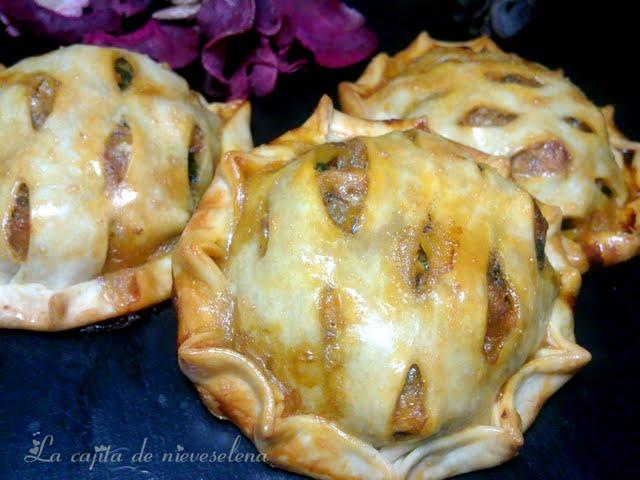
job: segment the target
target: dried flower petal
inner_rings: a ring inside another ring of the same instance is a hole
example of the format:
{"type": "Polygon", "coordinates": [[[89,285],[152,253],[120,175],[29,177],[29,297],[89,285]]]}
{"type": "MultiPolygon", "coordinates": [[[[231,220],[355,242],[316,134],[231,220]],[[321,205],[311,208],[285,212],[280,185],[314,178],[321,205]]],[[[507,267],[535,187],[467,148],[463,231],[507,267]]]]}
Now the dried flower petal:
{"type": "Polygon", "coordinates": [[[90,5],[90,0],[35,0],[35,3],[42,7],[46,8],[59,14],[68,17],[82,17],[83,9],[90,5]]]}
{"type": "Polygon", "coordinates": [[[228,82],[223,72],[226,58],[226,49],[224,43],[210,43],[205,46],[202,55],[202,64],[211,77],[223,85],[227,85],[228,82]]]}
{"type": "Polygon", "coordinates": [[[255,94],[257,96],[264,96],[272,92],[275,88],[277,77],[279,72],[276,67],[268,65],[255,65],[252,70],[249,80],[251,89],[255,94]]]}
{"type": "Polygon", "coordinates": [[[81,41],[92,44],[125,48],[146,54],[175,68],[184,67],[199,57],[207,73],[205,88],[208,93],[219,97],[244,98],[251,94],[262,96],[274,90],[279,73],[292,73],[308,61],[300,46],[309,50],[320,65],[333,68],[346,66],[364,59],[374,52],[376,45],[375,35],[365,27],[362,15],[338,0],[176,0],[160,5],[152,0],[9,0],[0,0],[0,21],[10,35],[18,35],[20,30],[66,44],[81,41]],[[129,27],[137,22],[124,22],[125,18],[146,14],[148,22],[133,32],[129,27]],[[180,20],[179,26],[158,22],[180,20]]]}
{"type": "Polygon", "coordinates": [[[130,17],[138,14],[145,11],[150,7],[154,0],[111,0],[111,5],[114,11],[119,14],[125,17],[130,17]]]}
{"type": "Polygon", "coordinates": [[[10,36],[12,37],[16,37],[20,35],[20,33],[17,28],[16,28],[12,25],[7,17],[0,12],[0,24],[4,25],[6,33],[10,36]]]}
{"type": "Polygon", "coordinates": [[[212,94],[218,94],[227,90],[230,99],[239,99],[246,98],[251,93],[261,97],[274,91],[278,73],[290,73],[300,68],[306,61],[302,59],[290,63],[284,54],[276,53],[268,39],[263,38],[259,47],[245,59],[243,63],[235,70],[228,79],[224,74],[224,69],[226,57],[226,45],[220,42],[210,45],[203,54],[202,61],[206,69],[215,81],[207,90],[212,94]]]}
{"type": "Polygon", "coordinates": [[[235,35],[249,31],[253,25],[255,17],[255,2],[252,0],[205,0],[202,5],[196,17],[197,22],[203,33],[209,40],[209,44],[228,36],[235,35]]]}
{"type": "Polygon", "coordinates": [[[173,68],[182,68],[198,58],[199,36],[194,28],[161,24],[155,20],[151,20],[141,28],[131,33],[118,36],[100,32],[84,35],[82,42],[97,45],[123,48],[146,54],[158,61],[167,63],[173,68]]]}
{"type": "Polygon", "coordinates": [[[195,17],[200,9],[200,4],[194,4],[192,5],[178,5],[166,8],[155,12],[152,16],[154,19],[161,20],[182,20],[195,18],[195,17]]]}
{"type": "Polygon", "coordinates": [[[10,21],[12,26],[22,31],[27,31],[34,35],[67,43],[72,43],[80,40],[83,34],[100,31],[112,31],[118,29],[120,25],[119,16],[107,2],[94,2],[90,11],[77,18],[63,16],[48,9],[37,5],[33,0],[18,1],[10,0],[0,0],[0,10],[10,21]]]}
{"type": "Polygon", "coordinates": [[[282,10],[278,1],[276,0],[256,0],[255,25],[256,30],[261,34],[267,36],[273,36],[281,29],[282,21],[282,10]]]}
{"type": "Polygon", "coordinates": [[[313,53],[316,61],[320,65],[332,68],[338,68],[353,64],[365,59],[373,53],[378,45],[375,34],[364,26],[365,20],[360,13],[337,0],[321,0],[314,2],[306,3],[292,2],[295,6],[291,13],[295,29],[295,36],[302,44],[313,53]]]}

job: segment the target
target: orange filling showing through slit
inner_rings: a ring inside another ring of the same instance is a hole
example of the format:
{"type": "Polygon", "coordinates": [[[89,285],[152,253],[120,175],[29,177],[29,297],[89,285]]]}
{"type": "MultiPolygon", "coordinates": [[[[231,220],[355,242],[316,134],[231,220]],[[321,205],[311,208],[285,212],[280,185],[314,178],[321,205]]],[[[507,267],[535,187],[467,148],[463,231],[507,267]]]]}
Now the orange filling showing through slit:
{"type": "Polygon", "coordinates": [[[515,294],[509,286],[503,274],[501,265],[496,257],[492,257],[489,262],[487,277],[487,295],[488,299],[487,318],[487,325],[483,348],[484,353],[488,362],[492,364],[496,362],[505,343],[516,322],[517,308],[515,294]]]}
{"type": "Polygon", "coordinates": [[[8,242],[17,257],[21,261],[25,261],[28,254],[30,235],[30,206],[29,189],[25,183],[20,183],[14,191],[13,201],[13,205],[5,222],[5,228],[8,242]]]}
{"type": "Polygon", "coordinates": [[[396,435],[417,434],[422,430],[428,418],[426,408],[424,404],[424,393],[425,385],[419,367],[413,363],[407,372],[404,385],[396,403],[392,418],[392,427],[393,431],[396,435]]]}
{"type": "Polygon", "coordinates": [[[356,233],[362,225],[362,212],[368,188],[367,166],[368,162],[365,144],[356,139],[347,142],[323,145],[318,151],[318,160],[316,164],[317,178],[324,205],[329,216],[334,223],[346,233],[356,233]]]}

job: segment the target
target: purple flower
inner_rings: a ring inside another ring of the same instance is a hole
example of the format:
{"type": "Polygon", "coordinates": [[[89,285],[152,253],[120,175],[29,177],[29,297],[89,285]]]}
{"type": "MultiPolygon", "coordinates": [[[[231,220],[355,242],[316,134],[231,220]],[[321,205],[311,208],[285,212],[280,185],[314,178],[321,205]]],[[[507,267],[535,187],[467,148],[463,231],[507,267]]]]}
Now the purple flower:
{"type": "Polygon", "coordinates": [[[108,2],[93,1],[80,17],[68,17],[37,4],[32,0],[17,1],[13,0],[0,0],[0,13],[9,19],[10,24],[20,32],[28,32],[33,35],[63,43],[69,43],[78,42],[85,33],[97,31],[112,31],[118,29],[120,24],[118,14],[113,10],[108,2]]]}
{"type": "Polygon", "coordinates": [[[82,36],[83,43],[129,49],[146,54],[161,62],[167,63],[173,68],[181,68],[191,63],[198,58],[198,50],[200,39],[198,32],[192,27],[164,25],[154,20],[150,20],[141,28],[133,32],[120,35],[112,35],[102,32],[90,33],[82,36]]]}
{"type": "Polygon", "coordinates": [[[0,0],[0,20],[13,35],[23,32],[64,43],[79,42],[125,48],[146,54],[175,68],[184,67],[199,58],[207,73],[206,90],[212,95],[229,98],[245,98],[251,94],[262,96],[273,92],[279,75],[293,72],[313,58],[319,65],[331,68],[343,67],[364,60],[374,53],[377,43],[374,33],[365,27],[365,20],[360,13],[337,0],[173,0],[173,5],[158,10],[152,0],[28,0],[22,1],[0,0]],[[125,28],[122,20],[129,17],[147,20],[142,27],[132,31],[125,28]],[[179,19],[179,24],[167,23],[179,19]]]}
{"type": "Polygon", "coordinates": [[[275,87],[277,76],[281,73],[290,73],[300,68],[307,60],[303,57],[291,58],[291,48],[296,42],[312,53],[315,60],[319,65],[332,68],[343,67],[364,60],[374,53],[377,46],[375,34],[364,26],[365,21],[361,14],[336,0],[297,1],[293,0],[204,0],[197,16],[198,25],[207,38],[202,57],[203,64],[210,76],[208,91],[215,93],[226,90],[230,98],[245,98],[251,93],[260,96],[270,93],[275,87]],[[230,51],[238,51],[228,46],[237,46],[242,39],[252,41],[250,49],[231,71],[225,75],[229,65],[227,59],[230,51]]]}
{"type": "Polygon", "coordinates": [[[72,17],[82,17],[83,9],[89,6],[90,0],[35,0],[35,3],[40,6],[55,12],[63,16],[72,17]]]}

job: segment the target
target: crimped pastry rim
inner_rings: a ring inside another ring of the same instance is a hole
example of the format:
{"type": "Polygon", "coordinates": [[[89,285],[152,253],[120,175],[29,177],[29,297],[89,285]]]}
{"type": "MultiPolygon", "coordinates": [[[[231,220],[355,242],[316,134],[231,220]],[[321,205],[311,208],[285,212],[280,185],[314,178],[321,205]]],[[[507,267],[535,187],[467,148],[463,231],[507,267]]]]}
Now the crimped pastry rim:
{"type": "MultiPolygon", "coordinates": [[[[138,266],[121,269],[90,280],[58,289],[51,289],[39,283],[12,284],[0,285],[0,328],[8,328],[41,331],[59,331],[80,327],[111,318],[135,312],[170,298],[172,286],[171,267],[171,251],[138,266]],[[123,303],[107,293],[104,285],[108,282],[114,284],[129,286],[136,291],[135,301],[123,303]]],[[[221,151],[242,150],[250,149],[252,145],[251,134],[249,129],[250,103],[242,101],[235,101],[227,103],[214,103],[207,105],[208,109],[220,117],[222,123],[221,130],[221,151]]]]}
{"type": "Polygon", "coordinates": [[[416,443],[400,443],[378,450],[321,418],[311,415],[282,416],[282,395],[250,359],[231,349],[218,346],[228,333],[222,326],[224,319],[215,316],[222,311],[223,294],[229,283],[214,260],[226,256],[239,211],[243,170],[284,164],[306,149],[304,144],[340,140],[349,135],[372,135],[424,125],[423,120],[374,122],[353,118],[334,110],[329,98],[324,96],[315,112],[303,126],[247,154],[228,152],[220,164],[215,178],[184,233],[174,253],[174,302],[178,316],[178,356],[181,369],[195,384],[204,403],[214,416],[232,420],[268,459],[271,464],[316,478],[362,479],[437,479],[499,464],[512,457],[523,442],[523,433],[533,421],[545,400],[569,379],[574,371],[589,361],[590,353],[575,344],[571,304],[580,287],[581,275],[567,260],[559,233],[561,220],[559,211],[552,207],[542,207],[549,224],[546,254],[560,277],[560,293],[553,306],[544,344],[505,384],[493,407],[491,424],[471,427],[455,433],[421,440],[416,443]]]}
{"type": "MultiPolygon", "coordinates": [[[[640,143],[629,140],[614,124],[614,106],[607,106],[601,109],[604,116],[612,153],[626,180],[628,192],[633,193],[624,205],[619,208],[619,213],[633,220],[630,232],[619,224],[615,230],[597,231],[587,231],[579,241],[566,237],[565,242],[566,246],[571,252],[571,262],[583,273],[593,266],[609,266],[629,260],[640,253],[640,201],[637,192],[640,188],[640,179],[637,174],[640,169],[640,143]],[[622,149],[634,150],[632,168],[626,167],[621,157],[622,149]]],[[[516,55],[505,53],[489,36],[482,36],[466,41],[441,41],[433,38],[424,30],[404,49],[392,56],[386,53],[380,53],[373,58],[358,79],[354,82],[341,82],[338,88],[340,103],[345,112],[356,117],[367,118],[364,100],[385,86],[388,81],[400,74],[416,60],[436,48],[466,48],[475,53],[482,52],[496,52],[520,58],[516,55]],[[389,72],[390,68],[398,70],[389,72]]],[[[562,76],[562,69],[551,72],[562,76]]],[[[531,64],[537,66],[536,62],[525,60],[531,64]]]]}

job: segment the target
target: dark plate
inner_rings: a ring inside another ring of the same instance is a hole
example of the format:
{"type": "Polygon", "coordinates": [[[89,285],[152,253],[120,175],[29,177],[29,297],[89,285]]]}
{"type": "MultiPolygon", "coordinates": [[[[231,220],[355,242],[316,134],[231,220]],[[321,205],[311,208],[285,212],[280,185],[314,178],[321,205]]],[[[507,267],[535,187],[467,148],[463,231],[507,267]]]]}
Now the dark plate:
{"type": "MultiPolygon", "coordinates": [[[[181,375],[176,362],[175,317],[168,303],[142,314],[138,321],[121,330],[43,334],[0,330],[0,479],[160,479],[165,480],[299,478],[250,460],[255,451],[231,424],[213,419],[202,405],[192,385],[181,375]],[[131,462],[145,440],[150,462],[131,462]],[[177,453],[206,454],[192,461],[176,462],[177,453]],[[47,437],[54,444],[41,444],[30,454],[35,441],[44,442],[47,437]],[[60,462],[43,461],[58,452],[60,462]],[[172,461],[162,461],[163,454],[173,454],[172,461]]],[[[591,351],[594,360],[549,400],[525,438],[519,457],[502,466],[465,476],[470,479],[597,479],[640,478],[637,393],[640,316],[636,304],[640,295],[640,259],[586,275],[576,310],[576,332],[579,343],[591,351]]],[[[628,2],[548,2],[541,2],[534,22],[512,40],[498,42],[505,48],[556,68],[561,67],[597,104],[616,104],[620,126],[629,136],[640,139],[640,121],[633,115],[640,110],[636,64],[636,18],[628,2]]],[[[324,91],[334,95],[339,80],[356,78],[363,65],[339,71],[309,70],[283,79],[274,95],[254,102],[254,127],[256,142],[264,142],[305,120],[324,91]]],[[[361,9],[380,36],[382,50],[395,51],[407,44],[422,28],[441,38],[464,39],[469,25],[453,21],[450,2],[361,0],[349,2],[361,9]]],[[[49,47],[10,42],[0,34],[0,62],[7,64],[49,47]]],[[[189,78],[197,88],[195,76],[189,78]]]]}

